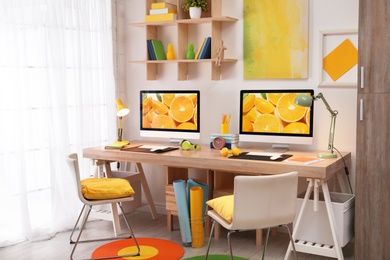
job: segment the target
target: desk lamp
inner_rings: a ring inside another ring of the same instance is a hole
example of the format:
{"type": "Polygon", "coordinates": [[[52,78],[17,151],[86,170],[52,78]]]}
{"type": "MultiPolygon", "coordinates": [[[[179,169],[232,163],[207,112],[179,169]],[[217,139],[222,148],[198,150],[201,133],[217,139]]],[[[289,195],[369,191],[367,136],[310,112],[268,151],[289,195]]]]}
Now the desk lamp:
{"type": "Polygon", "coordinates": [[[122,103],[121,99],[117,99],[116,102],[117,107],[116,114],[118,116],[119,120],[118,137],[118,142],[125,142],[130,143],[127,141],[123,141],[122,138],[123,129],[122,126],[122,117],[125,116],[129,113],[129,108],[122,103]]]}
{"type": "Polygon", "coordinates": [[[323,158],[327,159],[332,158],[337,158],[337,154],[335,153],[334,152],[334,141],[335,125],[336,119],[338,112],[337,110],[332,110],[321,92],[316,96],[310,96],[306,94],[302,94],[297,96],[295,100],[295,104],[305,107],[310,107],[312,104],[312,102],[321,99],[330,113],[331,115],[331,122],[329,135],[328,146],[328,150],[330,150],[330,154],[329,152],[322,152],[317,154],[318,159],[319,158],[323,158]]]}

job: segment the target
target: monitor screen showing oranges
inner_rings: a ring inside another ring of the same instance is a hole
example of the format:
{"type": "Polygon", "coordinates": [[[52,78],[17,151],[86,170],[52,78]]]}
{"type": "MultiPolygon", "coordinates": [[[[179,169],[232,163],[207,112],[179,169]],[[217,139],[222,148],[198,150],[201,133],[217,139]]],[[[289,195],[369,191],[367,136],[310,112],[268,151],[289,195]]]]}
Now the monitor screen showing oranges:
{"type": "Polygon", "coordinates": [[[173,131],[178,131],[199,132],[199,91],[180,91],[154,90],[152,91],[141,91],[141,130],[158,130],[162,131],[166,130],[173,131]]]}
{"type": "Polygon", "coordinates": [[[300,106],[295,103],[295,98],[300,94],[312,95],[315,93],[311,90],[242,90],[240,94],[240,133],[248,134],[249,133],[257,134],[282,135],[312,136],[312,132],[313,126],[312,122],[313,116],[313,107],[308,108],[300,106]]]}

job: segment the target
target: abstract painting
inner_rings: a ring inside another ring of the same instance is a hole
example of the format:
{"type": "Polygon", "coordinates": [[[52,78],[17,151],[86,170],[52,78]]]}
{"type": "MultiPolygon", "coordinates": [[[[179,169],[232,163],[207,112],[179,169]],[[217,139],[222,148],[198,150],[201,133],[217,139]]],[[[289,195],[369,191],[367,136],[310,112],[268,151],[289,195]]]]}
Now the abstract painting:
{"type": "Polygon", "coordinates": [[[308,78],[308,0],[244,0],[244,79],[301,79],[308,78]]]}

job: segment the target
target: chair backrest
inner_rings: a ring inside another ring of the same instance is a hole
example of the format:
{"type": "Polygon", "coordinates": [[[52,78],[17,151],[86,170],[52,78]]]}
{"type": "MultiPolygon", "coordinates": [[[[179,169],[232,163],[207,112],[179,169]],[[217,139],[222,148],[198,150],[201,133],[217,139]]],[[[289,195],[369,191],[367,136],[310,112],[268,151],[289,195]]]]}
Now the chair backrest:
{"type": "Polygon", "coordinates": [[[292,223],[295,218],[296,212],[296,205],[298,185],[298,172],[290,172],[281,174],[256,176],[244,176],[240,175],[235,177],[234,182],[234,200],[233,221],[231,229],[257,229],[276,226],[278,225],[292,223]]]}
{"type": "Polygon", "coordinates": [[[79,156],[75,153],[68,155],[68,159],[67,161],[72,174],[74,175],[73,178],[75,182],[75,186],[77,187],[77,192],[78,196],[82,203],[87,204],[88,204],[88,200],[85,199],[82,193],[81,184],[81,180],[79,166],[78,157],[79,156]]]}

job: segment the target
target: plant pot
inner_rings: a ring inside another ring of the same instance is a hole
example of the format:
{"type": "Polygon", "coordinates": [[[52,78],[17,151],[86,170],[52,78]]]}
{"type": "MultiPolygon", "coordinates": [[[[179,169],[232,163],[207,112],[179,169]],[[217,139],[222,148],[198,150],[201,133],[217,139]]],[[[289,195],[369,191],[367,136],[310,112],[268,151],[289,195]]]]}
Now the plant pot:
{"type": "Polygon", "coordinates": [[[202,9],[199,7],[190,7],[189,10],[189,14],[191,19],[199,19],[201,17],[202,9]]]}

